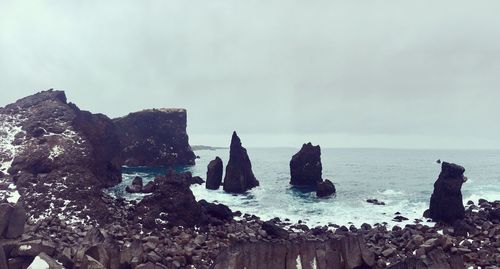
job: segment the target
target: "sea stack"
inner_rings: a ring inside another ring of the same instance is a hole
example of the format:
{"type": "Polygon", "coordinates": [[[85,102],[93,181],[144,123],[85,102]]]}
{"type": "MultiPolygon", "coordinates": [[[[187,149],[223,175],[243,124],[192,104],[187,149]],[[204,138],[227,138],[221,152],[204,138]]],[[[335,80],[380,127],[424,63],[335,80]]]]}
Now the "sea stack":
{"type": "Polygon", "coordinates": [[[427,215],[435,221],[441,221],[449,223],[452,223],[457,220],[463,219],[465,215],[465,211],[462,199],[461,189],[462,185],[466,180],[464,176],[465,169],[461,166],[451,163],[443,162],[441,172],[437,180],[434,184],[434,190],[430,200],[430,207],[427,215]]]}
{"type": "Polygon", "coordinates": [[[222,182],[223,170],[223,164],[222,160],[218,157],[217,157],[209,163],[207,167],[207,173],[206,188],[209,189],[215,190],[219,189],[220,186],[222,182]]]}
{"type": "Polygon", "coordinates": [[[154,167],[170,165],[194,165],[196,157],[188,142],[188,136],[186,131],[187,125],[187,114],[185,109],[148,109],[139,112],[131,113],[124,117],[112,119],[116,127],[122,147],[122,151],[120,155],[121,163],[128,166],[145,166],[154,167]]]}
{"type": "Polygon", "coordinates": [[[237,136],[236,132],[233,132],[230,148],[230,155],[226,170],[223,187],[224,191],[232,193],[243,193],[248,190],[259,185],[259,181],[255,177],[252,171],[251,163],[246,150],[244,147],[242,147],[240,138],[237,136]]]}
{"type": "Polygon", "coordinates": [[[303,145],[299,152],[294,155],[293,156],[290,162],[290,167],[291,177],[290,184],[296,186],[311,186],[315,187],[319,183],[323,181],[322,176],[321,150],[319,145],[314,147],[310,142],[303,145]]]}

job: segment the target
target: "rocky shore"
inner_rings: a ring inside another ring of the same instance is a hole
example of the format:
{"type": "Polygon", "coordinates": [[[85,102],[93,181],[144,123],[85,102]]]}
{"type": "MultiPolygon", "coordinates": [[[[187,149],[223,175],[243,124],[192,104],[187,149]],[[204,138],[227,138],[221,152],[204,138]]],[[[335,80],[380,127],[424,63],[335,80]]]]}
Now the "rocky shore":
{"type": "MultiPolygon", "coordinates": [[[[383,224],[370,225],[366,223],[360,227],[331,225],[319,227],[309,227],[303,224],[276,219],[264,221],[255,216],[244,215],[237,220],[229,219],[195,227],[173,226],[165,228],[142,229],[136,220],[128,220],[104,226],[79,224],[72,226],[57,218],[46,219],[36,222],[28,221],[24,232],[14,239],[0,239],[5,255],[4,259],[0,258],[0,266],[7,263],[10,268],[25,268],[41,253],[48,254],[41,259],[52,259],[65,268],[243,268],[252,263],[251,268],[285,268],[280,265],[293,263],[287,268],[496,268],[500,262],[500,201],[489,202],[482,200],[478,206],[470,202],[466,210],[464,221],[451,225],[437,224],[427,225],[423,223],[390,228],[383,224]],[[316,267],[308,263],[304,261],[315,261],[316,267]]],[[[133,204],[126,204],[125,208],[133,208],[133,204]]]]}
{"type": "MultiPolygon", "coordinates": [[[[121,182],[121,165],[191,164],[195,157],[187,141],[185,110],[146,110],[113,120],[103,115],[80,110],[76,105],[67,102],[64,92],[46,91],[22,99],[0,110],[0,269],[40,269],[81,268],[85,269],[238,268],[402,268],[498,268],[500,261],[500,201],[470,201],[464,207],[460,188],[466,180],[463,167],[443,161],[441,173],[435,185],[427,217],[428,223],[420,222],[402,227],[385,223],[347,227],[333,224],[311,228],[303,222],[293,223],[286,219],[263,220],[256,216],[233,212],[226,205],[196,200],[190,188],[192,183],[201,184],[203,180],[188,173],[169,171],[143,186],[141,178],[135,180],[129,191],[144,193],[145,197],[138,201],[112,197],[102,190],[121,182]],[[167,122],[155,129],[145,123],[154,121],[167,122]]],[[[250,158],[235,132],[231,140],[230,157],[222,183],[223,163],[217,158],[207,169],[207,188],[216,189],[222,185],[226,192],[241,193],[260,185],[253,173],[250,158]]],[[[319,196],[328,196],[336,192],[332,182],[321,178],[320,148],[307,143],[304,147],[307,154],[295,155],[290,165],[294,180],[310,180],[319,196]]],[[[383,206],[383,202],[373,199],[370,203],[383,206]]],[[[401,214],[394,221],[405,219],[401,214]]]]}

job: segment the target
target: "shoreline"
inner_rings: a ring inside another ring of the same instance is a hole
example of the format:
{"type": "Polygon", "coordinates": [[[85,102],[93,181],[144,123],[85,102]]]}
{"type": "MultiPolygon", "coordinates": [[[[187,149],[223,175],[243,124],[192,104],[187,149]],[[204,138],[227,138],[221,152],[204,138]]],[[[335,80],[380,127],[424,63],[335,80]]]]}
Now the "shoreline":
{"type": "MultiPolygon", "coordinates": [[[[1,240],[4,250],[8,249],[14,258],[29,256],[33,258],[42,251],[58,260],[68,268],[84,263],[84,253],[89,253],[89,249],[96,245],[104,253],[116,250],[122,261],[127,253],[135,253],[131,258],[131,264],[139,265],[151,263],[164,265],[157,268],[211,268],[216,261],[222,265],[225,251],[231,251],[231,247],[240,244],[264,242],[275,244],[289,242],[324,241],[347,236],[362,236],[368,250],[374,258],[375,264],[370,268],[391,268],[407,258],[423,259],[426,254],[435,249],[440,249],[446,257],[461,254],[467,267],[480,266],[489,268],[500,261],[500,254],[494,249],[500,247],[500,219],[492,220],[488,218],[492,209],[500,210],[500,201],[487,202],[483,200],[479,206],[469,204],[466,213],[465,224],[452,226],[439,223],[431,225],[424,223],[409,225],[403,227],[395,226],[390,229],[385,225],[339,226],[339,225],[311,227],[303,223],[288,223],[277,218],[267,221],[252,215],[243,215],[240,220],[231,220],[219,225],[211,225],[191,228],[176,226],[170,228],[148,230],[138,228],[133,220],[122,224],[115,223],[104,226],[88,224],[77,224],[73,227],[56,218],[39,220],[36,224],[29,220],[21,239],[13,240],[1,240]],[[265,223],[271,224],[271,228],[264,229],[265,223]]],[[[104,259],[112,269],[110,260],[104,259]]],[[[115,264],[121,263],[116,259],[115,264]]]]}

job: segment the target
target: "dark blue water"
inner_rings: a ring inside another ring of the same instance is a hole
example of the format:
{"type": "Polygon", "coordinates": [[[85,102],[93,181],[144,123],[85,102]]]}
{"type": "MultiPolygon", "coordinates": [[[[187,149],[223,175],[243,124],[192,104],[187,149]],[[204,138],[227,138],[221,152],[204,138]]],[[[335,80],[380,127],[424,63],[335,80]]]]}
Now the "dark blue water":
{"type": "MultiPolygon", "coordinates": [[[[492,200],[500,200],[500,151],[470,150],[397,150],[375,149],[322,149],[323,176],[335,182],[337,195],[327,199],[318,199],[313,192],[305,193],[289,187],[289,162],[291,157],[299,149],[289,148],[249,148],[248,152],[252,162],[254,173],[260,182],[260,186],[242,195],[235,196],[219,190],[206,190],[204,186],[195,185],[191,188],[197,199],[220,202],[244,213],[254,214],[266,219],[275,217],[288,218],[293,221],[303,220],[311,225],[332,223],[341,224],[353,223],[359,225],[364,222],[371,223],[391,222],[395,212],[400,212],[411,220],[421,217],[423,212],[428,206],[428,202],[433,189],[433,184],[440,171],[440,165],[436,163],[437,159],[458,163],[466,168],[466,175],[469,179],[463,187],[464,202],[481,198],[492,200]],[[386,206],[379,206],[366,203],[366,199],[375,198],[385,202],[386,206]]],[[[178,171],[190,171],[195,175],[206,178],[206,169],[208,162],[216,156],[220,156],[226,165],[228,158],[228,148],[212,151],[196,151],[200,158],[195,166],[174,168],[178,171]]],[[[124,184],[109,190],[118,195],[123,195],[123,190],[137,174],[147,181],[152,179],[157,174],[165,173],[166,169],[126,168],[124,172],[124,184]]],[[[125,195],[129,198],[134,199],[140,198],[141,194],[125,195]]]]}

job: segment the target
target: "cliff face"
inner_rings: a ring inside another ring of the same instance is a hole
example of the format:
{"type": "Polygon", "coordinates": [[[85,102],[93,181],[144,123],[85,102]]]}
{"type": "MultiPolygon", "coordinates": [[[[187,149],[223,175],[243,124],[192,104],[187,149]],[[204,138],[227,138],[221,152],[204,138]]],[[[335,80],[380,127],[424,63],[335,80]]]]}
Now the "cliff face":
{"type": "Polygon", "coordinates": [[[190,165],[194,164],[195,156],[188,143],[188,136],[186,131],[187,123],[186,109],[153,109],[132,113],[124,117],[118,118],[113,120],[118,132],[122,148],[120,159],[124,165],[133,166],[147,166],[184,165],[190,165]]]}
{"type": "Polygon", "coordinates": [[[121,181],[120,165],[115,158],[120,151],[119,142],[112,120],[103,115],[96,115],[79,109],[76,105],[68,103],[64,92],[48,90],[19,100],[12,104],[0,109],[0,167],[4,176],[0,183],[10,187],[7,191],[0,192],[0,199],[5,198],[10,202],[16,203],[19,198],[34,219],[51,215],[70,216],[84,219],[90,215],[100,220],[108,215],[105,210],[107,206],[103,203],[101,188],[111,186],[121,181]]]}

